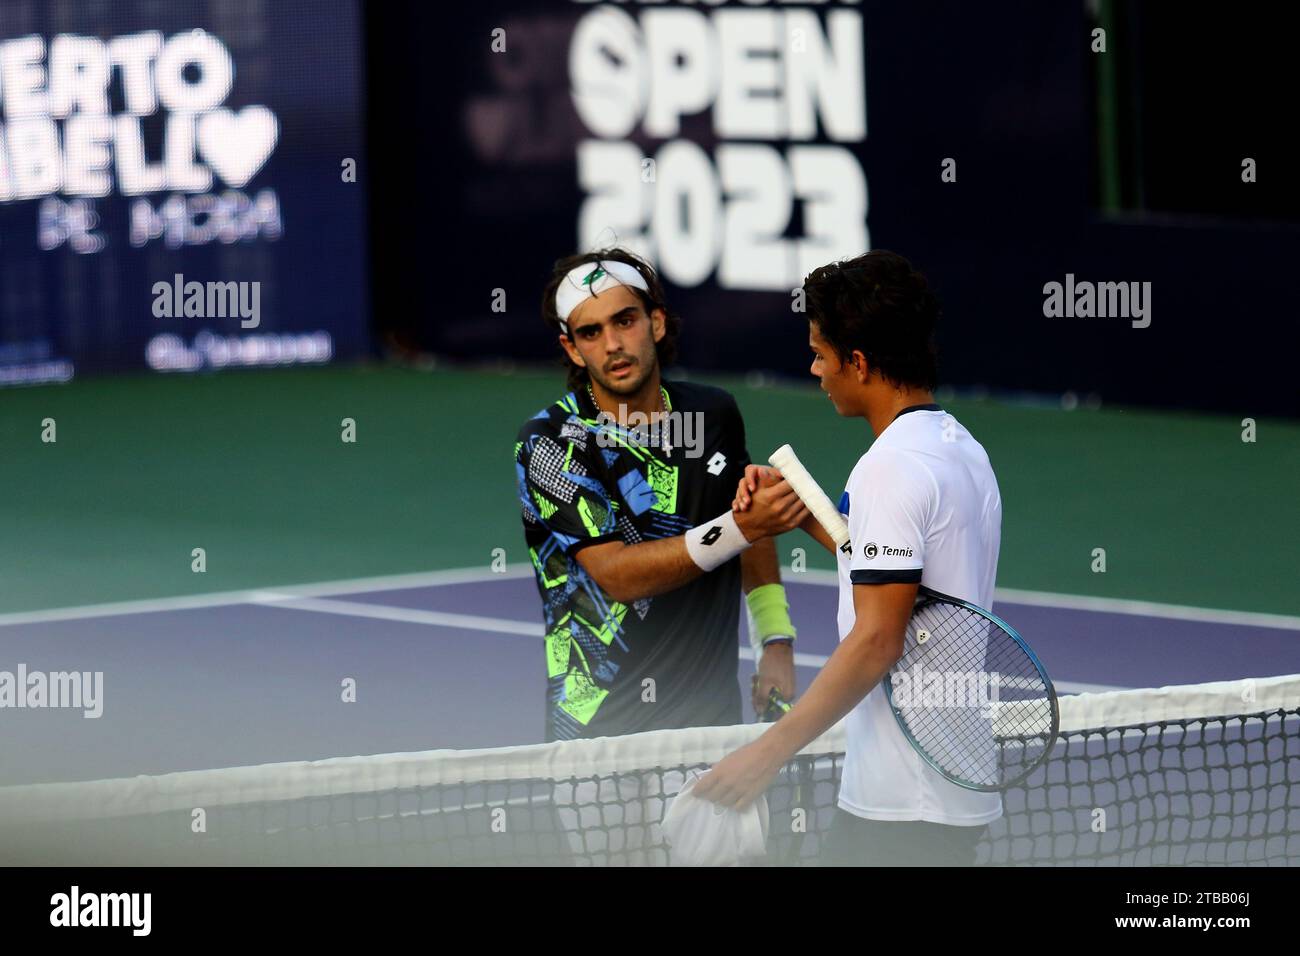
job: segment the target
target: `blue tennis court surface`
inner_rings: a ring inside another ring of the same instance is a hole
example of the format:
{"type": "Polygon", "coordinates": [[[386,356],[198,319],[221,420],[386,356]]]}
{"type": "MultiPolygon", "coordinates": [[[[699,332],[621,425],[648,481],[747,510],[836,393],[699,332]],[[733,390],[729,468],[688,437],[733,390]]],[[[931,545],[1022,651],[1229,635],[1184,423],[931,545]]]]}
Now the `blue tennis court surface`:
{"type": "MultiPolygon", "coordinates": [[[[0,753],[3,783],[85,779],[346,755],[535,743],[542,739],[544,677],[539,604],[530,568],[496,574],[483,571],[444,572],[0,616],[0,660],[35,671],[103,671],[102,717],[87,720],[79,709],[7,709],[0,753]],[[344,682],[355,681],[356,702],[344,702],[344,682]]],[[[1063,692],[1201,682],[1300,673],[1300,619],[1008,592],[993,609],[1029,638],[1063,692]]],[[[836,643],[833,575],[785,574],[798,639],[799,689],[805,688],[836,643]]],[[[738,679],[746,689],[753,667],[747,646],[739,646],[738,679]]]]}

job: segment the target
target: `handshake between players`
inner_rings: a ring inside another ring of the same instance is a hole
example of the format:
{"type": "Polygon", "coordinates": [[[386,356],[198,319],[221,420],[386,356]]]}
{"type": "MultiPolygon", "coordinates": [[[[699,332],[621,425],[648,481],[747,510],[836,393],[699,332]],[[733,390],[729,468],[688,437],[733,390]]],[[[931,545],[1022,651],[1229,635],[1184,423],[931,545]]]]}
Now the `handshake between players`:
{"type": "Polygon", "coordinates": [[[748,539],[752,541],[760,537],[773,536],[800,528],[833,554],[837,548],[829,535],[803,503],[793,488],[777,468],[748,464],[739,483],[732,507],[737,524],[748,539]]]}

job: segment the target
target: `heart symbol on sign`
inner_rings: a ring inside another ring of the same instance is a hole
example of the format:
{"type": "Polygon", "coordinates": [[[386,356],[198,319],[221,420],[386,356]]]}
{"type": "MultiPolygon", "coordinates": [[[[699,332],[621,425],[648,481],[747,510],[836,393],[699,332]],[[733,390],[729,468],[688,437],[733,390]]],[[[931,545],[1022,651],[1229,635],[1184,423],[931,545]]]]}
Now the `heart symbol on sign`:
{"type": "Polygon", "coordinates": [[[229,109],[219,109],[204,114],[199,118],[197,130],[199,147],[208,165],[229,185],[236,188],[244,186],[267,161],[277,142],[279,129],[275,115],[266,106],[247,106],[237,114],[229,109]]]}

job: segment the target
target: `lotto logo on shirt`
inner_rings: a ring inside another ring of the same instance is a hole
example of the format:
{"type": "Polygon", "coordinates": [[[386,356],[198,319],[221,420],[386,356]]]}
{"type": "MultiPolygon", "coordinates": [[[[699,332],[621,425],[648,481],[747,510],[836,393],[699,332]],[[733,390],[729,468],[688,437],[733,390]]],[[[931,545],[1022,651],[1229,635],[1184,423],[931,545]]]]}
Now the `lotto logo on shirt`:
{"type": "Polygon", "coordinates": [[[872,559],[881,554],[887,557],[914,557],[913,549],[909,548],[898,548],[887,545],[879,546],[874,542],[870,542],[863,548],[863,553],[867,559],[872,559]]]}

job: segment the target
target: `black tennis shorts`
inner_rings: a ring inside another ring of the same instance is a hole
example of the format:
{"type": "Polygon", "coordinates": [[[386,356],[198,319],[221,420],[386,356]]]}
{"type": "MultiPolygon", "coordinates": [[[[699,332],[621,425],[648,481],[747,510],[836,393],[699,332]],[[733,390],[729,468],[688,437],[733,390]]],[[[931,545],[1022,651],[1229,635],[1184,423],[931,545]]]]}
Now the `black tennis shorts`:
{"type": "Polygon", "coordinates": [[[823,866],[926,866],[961,867],[974,865],[977,846],[987,826],[953,826],[921,821],[886,821],[863,819],[836,807],[830,831],[823,837],[821,860],[823,866]]]}

